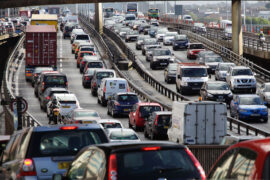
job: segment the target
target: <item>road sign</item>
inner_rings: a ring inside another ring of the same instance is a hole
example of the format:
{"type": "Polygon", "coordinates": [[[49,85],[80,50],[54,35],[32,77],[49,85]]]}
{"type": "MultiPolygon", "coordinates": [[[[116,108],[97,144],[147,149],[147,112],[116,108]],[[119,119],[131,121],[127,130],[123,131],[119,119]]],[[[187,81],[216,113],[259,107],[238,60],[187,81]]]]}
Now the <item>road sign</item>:
{"type": "Polygon", "coordinates": [[[175,5],[175,15],[183,15],[183,5],[175,5]]]}
{"type": "MultiPolygon", "coordinates": [[[[21,113],[25,113],[26,112],[28,108],[28,104],[26,100],[22,98],[21,99],[21,113]]],[[[11,102],[11,106],[10,107],[13,112],[15,108],[16,109],[18,109],[14,107],[17,107],[17,99],[15,99],[11,102]]]]}

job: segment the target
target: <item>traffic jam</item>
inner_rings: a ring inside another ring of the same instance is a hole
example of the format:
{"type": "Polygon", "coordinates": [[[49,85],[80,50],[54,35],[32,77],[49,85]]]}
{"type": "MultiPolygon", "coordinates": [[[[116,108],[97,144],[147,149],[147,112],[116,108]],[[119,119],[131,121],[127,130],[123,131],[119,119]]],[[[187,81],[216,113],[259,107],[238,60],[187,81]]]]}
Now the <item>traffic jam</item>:
{"type": "MultiPolygon", "coordinates": [[[[172,106],[172,111],[165,111],[161,104],[154,102],[146,102],[137,94],[131,91],[131,87],[126,79],[120,77],[114,69],[108,68],[94,39],[80,22],[79,15],[74,15],[67,9],[56,8],[59,15],[51,14],[33,14],[25,28],[25,81],[32,86],[34,93],[40,104],[40,108],[48,118],[48,125],[24,128],[13,133],[2,151],[0,171],[2,179],[52,179],[56,180],[77,179],[131,180],[144,179],[162,180],[187,179],[269,179],[269,139],[256,136],[246,136],[228,135],[227,124],[227,115],[247,123],[254,121],[264,123],[268,123],[268,110],[267,106],[270,102],[270,83],[258,84],[255,78],[256,74],[249,68],[225,61],[221,56],[205,48],[204,44],[190,40],[186,34],[180,34],[175,30],[170,30],[159,23],[159,9],[149,9],[147,15],[136,13],[115,14],[112,8],[103,9],[104,27],[115,33],[140,56],[145,65],[149,66],[149,71],[161,75],[165,84],[184,96],[197,98],[192,101],[173,101],[172,106]],[[59,63],[58,44],[59,36],[65,40],[70,41],[71,46],[72,60],[76,62],[73,70],[81,73],[81,88],[88,89],[90,94],[96,98],[97,106],[103,106],[111,118],[104,119],[100,116],[101,112],[91,109],[82,108],[76,94],[69,90],[70,83],[66,74],[60,70],[59,63]],[[189,145],[214,145],[227,146],[207,171],[189,145]],[[128,128],[117,117],[128,117],[128,128]],[[47,25],[38,25],[41,20],[46,21],[47,25]],[[138,133],[142,133],[146,140],[140,138],[138,133]],[[180,57],[180,53],[185,55],[180,57]]],[[[128,3],[129,10],[133,13],[134,3],[128,3]]]]}

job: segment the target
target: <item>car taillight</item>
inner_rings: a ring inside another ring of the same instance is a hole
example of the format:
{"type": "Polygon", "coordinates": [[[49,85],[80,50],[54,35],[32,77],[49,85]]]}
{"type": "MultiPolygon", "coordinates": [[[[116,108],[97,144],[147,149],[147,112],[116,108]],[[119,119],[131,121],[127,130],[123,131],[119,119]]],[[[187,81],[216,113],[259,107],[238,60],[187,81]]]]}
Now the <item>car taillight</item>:
{"type": "Polygon", "coordinates": [[[61,129],[59,130],[74,130],[78,128],[77,126],[64,126],[59,128],[61,129]]]}
{"type": "Polygon", "coordinates": [[[43,86],[45,86],[45,82],[42,82],[42,90],[43,92],[45,87],[43,86]]]}
{"type": "Polygon", "coordinates": [[[142,147],[141,150],[144,151],[154,151],[159,150],[162,148],[159,146],[155,146],[157,147],[142,147]]]}
{"type": "Polygon", "coordinates": [[[90,77],[86,76],[85,78],[86,80],[90,80],[90,77]]]}
{"type": "Polygon", "coordinates": [[[105,85],[103,91],[105,94],[106,90],[106,86],[105,85]]]}
{"type": "Polygon", "coordinates": [[[36,176],[37,174],[35,170],[35,168],[34,163],[32,159],[25,159],[23,162],[23,163],[20,169],[20,173],[17,175],[17,179],[21,179],[21,177],[28,176],[36,176]]]}
{"type": "Polygon", "coordinates": [[[117,180],[117,167],[116,154],[111,154],[109,159],[109,163],[108,176],[108,180],[117,180]]]}
{"type": "Polygon", "coordinates": [[[185,149],[185,150],[193,162],[195,166],[198,170],[200,174],[202,180],[205,180],[206,178],[205,172],[204,171],[202,167],[199,162],[188,148],[185,149]]]}
{"type": "Polygon", "coordinates": [[[47,96],[46,99],[49,100],[50,100],[50,96],[47,96]]]}
{"type": "Polygon", "coordinates": [[[68,87],[68,82],[66,82],[66,87],[68,87]]]}
{"type": "Polygon", "coordinates": [[[82,121],[81,120],[77,120],[76,119],[75,124],[82,124],[82,121]]]}
{"type": "Polygon", "coordinates": [[[158,116],[157,116],[154,123],[156,127],[158,124],[158,116]]]}
{"type": "Polygon", "coordinates": [[[116,101],[115,100],[114,105],[119,106],[120,106],[120,103],[116,101]]]}

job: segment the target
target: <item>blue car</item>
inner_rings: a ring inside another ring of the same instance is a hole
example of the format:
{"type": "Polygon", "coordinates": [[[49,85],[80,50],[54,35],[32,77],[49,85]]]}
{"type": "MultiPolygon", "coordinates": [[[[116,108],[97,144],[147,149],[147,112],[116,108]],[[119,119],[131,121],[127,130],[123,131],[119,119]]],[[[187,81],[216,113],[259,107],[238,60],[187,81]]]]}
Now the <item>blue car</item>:
{"type": "Polygon", "coordinates": [[[130,92],[126,92],[122,93],[117,93],[110,97],[108,101],[107,106],[108,109],[107,114],[113,115],[111,116],[114,117],[117,115],[123,114],[124,115],[128,115],[131,110],[131,109],[133,106],[135,104],[139,102],[138,96],[134,93],[130,92]]]}
{"type": "Polygon", "coordinates": [[[173,50],[182,49],[186,49],[188,45],[189,41],[186,35],[180,34],[182,35],[175,35],[175,36],[172,43],[173,47],[173,50]]]}
{"type": "Polygon", "coordinates": [[[250,94],[246,95],[235,95],[232,100],[230,106],[230,112],[231,116],[236,118],[240,120],[252,120],[254,119],[259,120],[263,120],[263,122],[268,122],[268,110],[263,101],[258,95],[253,94],[250,94]]]}

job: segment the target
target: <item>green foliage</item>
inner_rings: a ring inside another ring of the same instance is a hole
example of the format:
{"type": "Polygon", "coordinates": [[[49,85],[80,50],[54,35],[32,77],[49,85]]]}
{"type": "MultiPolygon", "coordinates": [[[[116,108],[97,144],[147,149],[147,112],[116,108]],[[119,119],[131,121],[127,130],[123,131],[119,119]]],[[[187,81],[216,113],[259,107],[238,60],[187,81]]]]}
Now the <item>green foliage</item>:
{"type": "Polygon", "coordinates": [[[261,17],[246,17],[246,24],[251,24],[251,23],[255,25],[255,24],[266,25],[270,24],[270,21],[261,17]]]}
{"type": "Polygon", "coordinates": [[[197,21],[198,20],[198,16],[192,12],[189,13],[193,20],[193,21],[197,21]]]}

